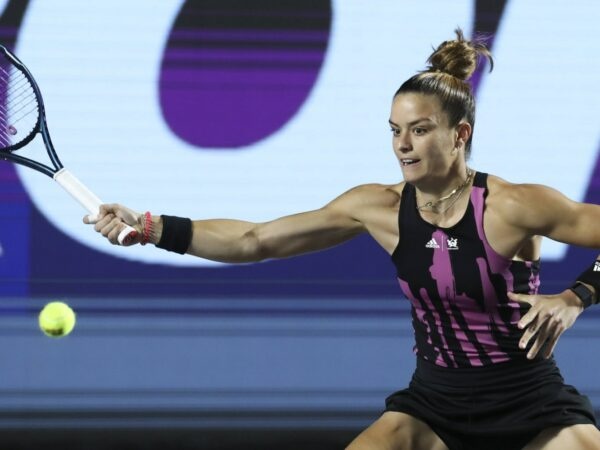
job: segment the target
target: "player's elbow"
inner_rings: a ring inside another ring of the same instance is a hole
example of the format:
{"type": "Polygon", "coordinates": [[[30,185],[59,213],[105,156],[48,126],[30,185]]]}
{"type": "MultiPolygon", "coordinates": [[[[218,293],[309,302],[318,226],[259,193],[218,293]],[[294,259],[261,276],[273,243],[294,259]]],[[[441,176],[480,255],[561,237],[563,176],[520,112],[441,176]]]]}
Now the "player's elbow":
{"type": "Polygon", "coordinates": [[[269,253],[267,248],[261,240],[258,231],[254,228],[245,233],[242,237],[241,255],[244,262],[259,262],[269,258],[269,253]]]}

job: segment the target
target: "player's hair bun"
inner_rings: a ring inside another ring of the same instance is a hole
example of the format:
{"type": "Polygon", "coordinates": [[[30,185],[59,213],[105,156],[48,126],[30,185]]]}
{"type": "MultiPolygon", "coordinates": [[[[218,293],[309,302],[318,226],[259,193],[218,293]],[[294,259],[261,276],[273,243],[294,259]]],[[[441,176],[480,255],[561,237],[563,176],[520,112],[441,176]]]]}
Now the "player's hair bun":
{"type": "MultiPolygon", "coordinates": [[[[429,65],[427,69],[417,73],[403,83],[394,95],[394,99],[401,94],[412,93],[434,96],[439,100],[442,110],[447,114],[449,127],[455,127],[463,120],[470,124],[473,131],[475,123],[475,100],[473,95],[471,83],[467,81],[472,76],[476,69],[479,57],[486,58],[490,60],[490,71],[493,66],[491,54],[484,44],[481,38],[470,41],[466,40],[461,30],[455,29],[456,39],[444,42],[437,47],[428,59],[429,65]]],[[[472,133],[465,145],[465,158],[469,158],[471,147],[472,133]]]]}
{"type": "Polygon", "coordinates": [[[493,61],[490,52],[482,42],[476,40],[472,41],[466,40],[461,29],[457,28],[455,31],[457,39],[441,43],[430,56],[427,61],[430,64],[425,72],[439,72],[446,73],[461,80],[468,80],[476,69],[479,55],[486,57],[490,60],[490,72],[493,67],[493,61]]]}

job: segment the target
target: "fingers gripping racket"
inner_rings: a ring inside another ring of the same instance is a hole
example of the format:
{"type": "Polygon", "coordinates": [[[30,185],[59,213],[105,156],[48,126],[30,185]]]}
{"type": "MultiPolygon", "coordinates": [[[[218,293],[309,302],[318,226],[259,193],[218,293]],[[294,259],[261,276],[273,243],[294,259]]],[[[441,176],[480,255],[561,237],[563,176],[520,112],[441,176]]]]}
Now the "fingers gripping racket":
{"type": "MultiPolygon", "coordinates": [[[[43,101],[40,89],[29,71],[22,62],[5,47],[0,44],[0,158],[31,168],[52,178],[86,209],[91,215],[96,216],[99,212],[99,207],[103,202],[68,170],[64,168],[52,144],[47,126],[43,101]],[[33,140],[38,132],[41,134],[50,160],[51,166],[15,153],[33,140]]],[[[132,227],[127,226],[120,233],[118,238],[119,244],[126,244],[136,237],[137,233],[132,227]]]]}

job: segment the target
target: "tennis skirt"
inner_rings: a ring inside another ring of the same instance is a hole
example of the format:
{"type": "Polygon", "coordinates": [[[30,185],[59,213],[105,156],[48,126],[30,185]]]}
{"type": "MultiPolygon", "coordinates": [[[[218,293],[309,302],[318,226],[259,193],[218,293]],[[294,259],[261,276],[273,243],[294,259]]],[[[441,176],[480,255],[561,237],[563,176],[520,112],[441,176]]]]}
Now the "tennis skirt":
{"type": "Polygon", "coordinates": [[[386,411],[403,412],[421,420],[429,425],[451,450],[466,450],[471,448],[504,449],[522,448],[543,430],[550,427],[580,424],[596,424],[593,408],[588,398],[582,395],[572,386],[565,384],[554,359],[544,359],[513,361],[486,367],[464,368],[444,368],[417,357],[417,367],[408,388],[394,393],[386,399],[386,411]]]}

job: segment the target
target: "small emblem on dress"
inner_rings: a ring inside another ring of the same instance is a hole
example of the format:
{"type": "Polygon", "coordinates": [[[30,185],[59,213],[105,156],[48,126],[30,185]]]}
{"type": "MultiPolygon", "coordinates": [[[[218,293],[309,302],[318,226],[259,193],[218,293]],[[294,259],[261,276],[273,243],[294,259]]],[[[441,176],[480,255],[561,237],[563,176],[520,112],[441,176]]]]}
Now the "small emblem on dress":
{"type": "Polygon", "coordinates": [[[458,239],[456,238],[448,238],[447,240],[448,250],[457,250],[459,249],[458,244],[458,239]]]}
{"type": "Polygon", "coordinates": [[[435,238],[433,238],[424,246],[427,248],[440,248],[439,244],[436,242],[435,238]]]}

